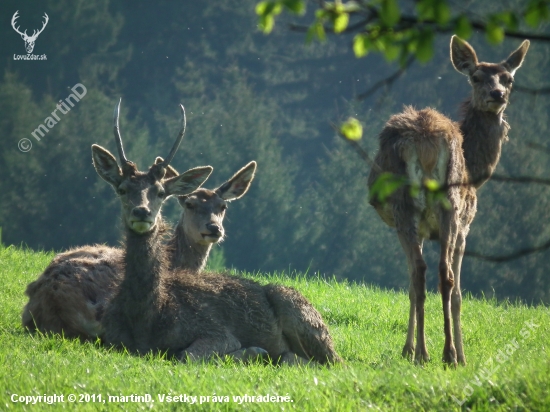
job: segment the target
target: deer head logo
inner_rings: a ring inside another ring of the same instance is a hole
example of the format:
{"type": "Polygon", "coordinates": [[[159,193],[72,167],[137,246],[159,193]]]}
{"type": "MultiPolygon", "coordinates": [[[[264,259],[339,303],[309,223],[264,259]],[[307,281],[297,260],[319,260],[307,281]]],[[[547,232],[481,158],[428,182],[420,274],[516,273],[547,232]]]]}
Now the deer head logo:
{"type": "Polygon", "coordinates": [[[20,31],[18,25],[16,28],[16,21],[19,16],[17,10],[13,15],[11,23],[14,30],[19,34],[20,34],[25,43],[25,47],[28,54],[32,53],[34,48],[35,42],[40,33],[44,30],[49,20],[48,14],[44,13],[44,20],[42,28],[39,30],[34,30],[32,36],[27,36],[26,30],[23,32],[20,31]]]}

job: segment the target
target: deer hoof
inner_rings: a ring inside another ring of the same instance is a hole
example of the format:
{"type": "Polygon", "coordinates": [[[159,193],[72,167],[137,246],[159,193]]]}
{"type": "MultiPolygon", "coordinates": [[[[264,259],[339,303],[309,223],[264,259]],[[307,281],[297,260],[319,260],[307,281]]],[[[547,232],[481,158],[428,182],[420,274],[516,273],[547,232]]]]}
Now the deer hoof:
{"type": "Polygon", "coordinates": [[[442,360],[446,366],[454,368],[458,367],[457,366],[457,356],[456,351],[454,347],[451,347],[447,349],[444,349],[443,353],[442,360]]]}
{"type": "Polygon", "coordinates": [[[420,350],[417,349],[415,353],[415,363],[418,365],[422,365],[428,362],[429,362],[430,358],[428,353],[426,349],[424,348],[420,350]]]}
{"type": "Polygon", "coordinates": [[[414,352],[414,347],[413,345],[405,344],[402,351],[402,357],[408,359],[408,360],[412,360],[414,356],[415,350],[414,352]]]}
{"type": "Polygon", "coordinates": [[[228,354],[236,360],[246,363],[261,360],[267,359],[269,355],[265,349],[258,347],[251,347],[243,349],[228,354]]]}

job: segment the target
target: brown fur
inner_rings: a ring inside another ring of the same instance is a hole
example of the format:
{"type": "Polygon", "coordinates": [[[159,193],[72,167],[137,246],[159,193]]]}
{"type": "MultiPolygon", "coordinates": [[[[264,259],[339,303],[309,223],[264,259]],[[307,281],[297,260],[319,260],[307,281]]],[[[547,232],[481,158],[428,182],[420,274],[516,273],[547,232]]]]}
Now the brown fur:
{"type": "Polygon", "coordinates": [[[395,142],[400,151],[400,156],[406,163],[410,160],[414,153],[418,155],[420,164],[425,173],[431,174],[437,162],[440,151],[444,145],[447,145],[446,139],[457,134],[458,128],[453,122],[449,122],[447,118],[431,108],[427,108],[417,112],[412,106],[407,106],[402,114],[392,116],[388,122],[384,130],[389,134],[381,137],[381,139],[388,138],[393,141],[392,136],[399,135],[400,139],[395,142]]]}
{"type": "MultiPolygon", "coordinates": [[[[79,337],[84,340],[97,338],[102,330],[100,321],[105,305],[122,280],[123,266],[123,249],[99,245],[82,247],[58,254],[36,281],[30,283],[25,292],[30,299],[23,309],[22,318],[23,327],[31,331],[38,330],[44,333],[62,333],[68,337],[79,337]]],[[[193,169],[179,176],[177,172],[159,158],[148,172],[140,172],[133,162],[125,162],[119,168],[115,159],[108,151],[97,145],[92,145],[94,166],[108,171],[102,177],[114,186],[121,199],[123,208],[130,208],[135,204],[141,204],[144,199],[122,194],[121,190],[138,192],[139,196],[148,187],[146,200],[148,207],[159,208],[163,201],[157,196],[164,185],[174,186],[175,191],[183,186],[195,189],[205,180],[204,176],[212,171],[211,167],[193,169]]],[[[127,212],[126,218],[133,218],[127,212]]]]}
{"type": "Polygon", "coordinates": [[[466,237],[476,212],[477,200],[476,191],[492,174],[499,160],[502,142],[506,140],[509,127],[502,116],[510,95],[513,73],[521,66],[529,45],[527,40],[501,64],[479,63],[474,48],[454,35],[451,42],[451,59],[458,72],[468,75],[473,88],[472,97],[463,104],[463,119],[459,125],[432,109],[417,111],[408,106],[403,113],[392,116],[380,134],[380,148],[368,180],[370,188],[383,172],[407,177],[410,181],[419,183],[428,178],[435,178],[447,187],[446,194],[450,209],[429,202],[424,191],[416,198],[411,197],[409,187],[402,187],[393,193],[385,204],[375,198],[371,198],[371,203],[385,222],[396,229],[407,258],[411,280],[409,292],[410,304],[408,332],[403,354],[421,363],[430,359],[425,345],[424,324],[424,309],[426,282],[426,264],[422,256],[423,239],[438,238],[441,244],[439,268],[440,289],[443,303],[445,342],[443,353],[443,362],[453,365],[466,363],[463,348],[460,315],[461,304],[460,271],[466,237]],[[414,344],[415,327],[417,331],[416,348],[414,344]],[[454,330],[454,336],[451,326],[451,313],[454,330]]]}
{"type": "MultiPolygon", "coordinates": [[[[23,309],[22,320],[23,326],[31,331],[37,329],[44,333],[62,333],[68,337],[79,337],[84,340],[96,339],[102,330],[100,322],[105,304],[122,282],[123,249],[100,245],[80,247],[57,255],[37,280],[28,285],[26,293],[30,300],[23,309]]],[[[179,201],[182,207],[182,215],[166,247],[169,251],[172,267],[200,272],[206,265],[212,245],[222,240],[224,236],[223,222],[227,201],[241,198],[247,191],[253,179],[256,163],[251,162],[240,170],[219,188],[214,191],[200,188],[189,195],[180,197],[179,201]],[[201,236],[214,224],[219,231],[208,237],[201,236]],[[191,211],[185,203],[194,199],[198,200],[191,211]]],[[[164,178],[178,177],[177,171],[170,166],[164,178]]],[[[138,171],[133,164],[128,168],[129,175],[135,176],[138,171]]],[[[163,158],[157,158],[156,163],[160,162],[163,158]]]]}
{"type": "MultiPolygon", "coordinates": [[[[305,359],[325,363],[341,362],[334,349],[331,338],[319,314],[308,301],[293,289],[273,286],[264,287],[250,280],[219,274],[197,274],[193,271],[169,270],[168,251],[163,245],[163,229],[159,205],[150,211],[148,219],[156,223],[143,230],[141,225],[132,224],[132,217],[136,217],[136,210],[147,208],[144,199],[159,191],[158,182],[144,182],[140,185],[127,185],[127,179],[112,179],[116,167],[104,153],[98,152],[94,156],[106,157],[109,161],[94,161],[98,174],[116,188],[126,187],[125,195],[135,200],[131,203],[121,197],[125,235],[124,258],[124,276],[121,284],[106,307],[102,322],[104,330],[103,338],[106,343],[142,354],[152,351],[165,352],[182,360],[206,359],[226,355],[241,359],[253,348],[263,348],[271,358],[290,363],[305,359]]],[[[223,184],[220,191],[223,197],[225,191],[232,192],[233,185],[223,184]]]]}
{"type": "Polygon", "coordinates": [[[191,269],[200,272],[205,268],[210,251],[213,244],[223,241],[225,234],[223,223],[228,202],[239,199],[246,194],[254,177],[257,163],[253,161],[242,168],[229,179],[216,189],[212,190],[201,188],[189,195],[179,197],[178,200],[182,208],[181,218],[175,229],[175,234],[167,245],[171,255],[171,264],[173,268],[191,269]]]}
{"type": "Polygon", "coordinates": [[[101,245],[95,245],[84,248],[73,249],[56,256],[38,279],[28,285],[25,293],[29,296],[29,301],[23,310],[22,321],[24,327],[32,331],[37,329],[44,333],[58,333],[70,338],[79,337],[86,339],[96,337],[101,331],[99,320],[105,299],[119,283],[119,275],[122,271],[121,250],[101,245]]]}

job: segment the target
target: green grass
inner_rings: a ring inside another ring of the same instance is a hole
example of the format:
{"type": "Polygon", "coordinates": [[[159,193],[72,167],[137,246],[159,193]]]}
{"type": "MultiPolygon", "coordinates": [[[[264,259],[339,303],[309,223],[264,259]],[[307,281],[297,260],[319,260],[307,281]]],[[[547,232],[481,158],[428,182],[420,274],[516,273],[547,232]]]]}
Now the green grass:
{"type": "Polygon", "coordinates": [[[73,408],[67,402],[67,395],[101,394],[104,400],[109,395],[151,395],[155,403],[79,403],[80,410],[181,410],[181,404],[160,403],[158,395],[164,394],[197,396],[197,403],[201,396],[228,396],[230,401],[223,403],[203,402],[182,409],[215,410],[269,410],[340,411],[376,410],[389,411],[439,411],[468,410],[537,411],[550,410],[550,355],[549,351],[550,313],[546,306],[537,307],[466,298],[463,307],[463,332],[468,365],[454,370],[445,369],[440,361],[443,341],[440,295],[429,293],[426,306],[428,347],[433,360],[424,367],[415,366],[400,356],[405,337],[408,312],[408,298],[404,293],[382,290],[368,286],[281,275],[248,275],[262,282],[278,282],[294,286],[310,299],[328,323],[338,351],[346,362],[346,367],[275,367],[256,364],[245,366],[224,362],[205,364],[180,364],[155,356],[139,357],[107,349],[96,344],[28,334],[20,326],[20,312],[26,301],[25,288],[48,264],[54,254],[0,247],[0,285],[2,293],[0,331],[0,410],[56,410],[73,408]],[[28,396],[64,394],[66,403],[26,405],[10,401],[13,394],[28,396]],[[286,395],[293,402],[236,404],[231,397],[246,395],[286,395]],[[526,329],[525,322],[532,322],[539,326],[526,329]],[[496,362],[502,358],[507,350],[511,353],[502,363],[496,362]],[[532,332],[525,338],[525,330],[532,332]]]}

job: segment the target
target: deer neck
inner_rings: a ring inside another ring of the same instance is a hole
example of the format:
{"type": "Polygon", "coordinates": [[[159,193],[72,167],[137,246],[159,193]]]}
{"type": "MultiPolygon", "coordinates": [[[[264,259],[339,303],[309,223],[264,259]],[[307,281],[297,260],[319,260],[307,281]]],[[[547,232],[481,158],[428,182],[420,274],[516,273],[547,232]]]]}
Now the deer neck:
{"type": "Polygon", "coordinates": [[[475,188],[481,187],[492,175],[499,161],[501,152],[502,143],[508,139],[507,135],[509,126],[504,117],[504,110],[498,113],[483,111],[475,108],[469,98],[463,105],[463,119],[460,125],[461,131],[463,135],[463,150],[467,169],[469,174],[469,178],[475,188]]]}
{"type": "Polygon", "coordinates": [[[153,305],[161,304],[163,295],[163,275],[168,272],[166,253],[164,249],[164,238],[167,228],[164,222],[160,221],[148,234],[138,234],[126,228],[125,237],[126,243],[124,258],[125,276],[118,295],[122,294],[125,298],[126,303],[130,305],[131,313],[138,313],[141,306],[145,311],[153,305]]]}
{"type": "Polygon", "coordinates": [[[170,241],[170,248],[172,253],[171,264],[173,268],[183,269],[187,269],[198,272],[202,271],[205,267],[212,245],[210,244],[205,245],[196,243],[187,236],[184,229],[181,224],[178,224],[175,230],[173,237],[170,241]]]}

